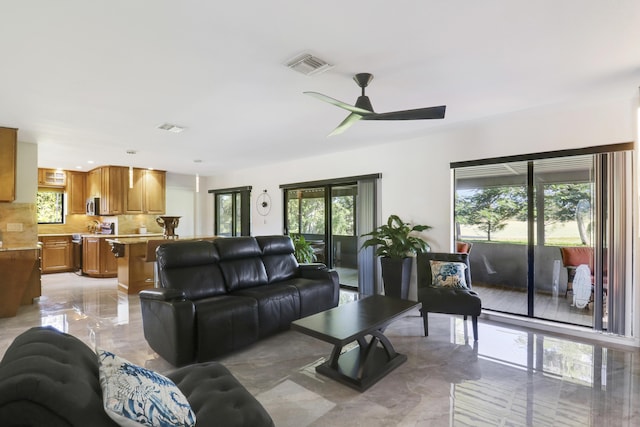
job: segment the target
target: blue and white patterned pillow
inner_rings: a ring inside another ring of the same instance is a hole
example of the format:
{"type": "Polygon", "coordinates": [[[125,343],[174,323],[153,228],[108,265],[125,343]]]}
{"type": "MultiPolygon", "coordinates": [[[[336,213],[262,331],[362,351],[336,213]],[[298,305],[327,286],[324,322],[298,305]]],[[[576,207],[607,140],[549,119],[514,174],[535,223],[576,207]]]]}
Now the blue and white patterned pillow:
{"type": "Polygon", "coordinates": [[[464,289],[468,288],[465,278],[465,270],[467,267],[463,262],[450,262],[430,260],[430,264],[432,273],[432,286],[437,287],[460,288],[464,289]]]}
{"type": "Polygon", "coordinates": [[[196,422],[195,415],[184,395],[171,380],[157,373],[133,364],[128,361],[105,350],[97,350],[99,362],[99,374],[103,397],[103,403],[105,410],[110,417],[121,426],[194,426],[196,422]]]}

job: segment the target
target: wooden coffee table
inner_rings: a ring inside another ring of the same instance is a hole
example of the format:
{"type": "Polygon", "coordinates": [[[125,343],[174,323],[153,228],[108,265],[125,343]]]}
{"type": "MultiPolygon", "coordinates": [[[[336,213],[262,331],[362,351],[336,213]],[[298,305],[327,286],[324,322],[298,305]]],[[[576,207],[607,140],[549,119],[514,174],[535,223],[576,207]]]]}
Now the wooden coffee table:
{"type": "Polygon", "coordinates": [[[414,309],[421,307],[421,303],[379,295],[374,295],[292,322],[291,328],[334,345],[330,359],[315,368],[317,372],[336,380],[361,392],[367,389],[407,360],[405,355],[397,353],[388,339],[383,333],[389,324],[414,309]],[[356,341],[358,345],[343,353],[343,346],[356,341]]]}

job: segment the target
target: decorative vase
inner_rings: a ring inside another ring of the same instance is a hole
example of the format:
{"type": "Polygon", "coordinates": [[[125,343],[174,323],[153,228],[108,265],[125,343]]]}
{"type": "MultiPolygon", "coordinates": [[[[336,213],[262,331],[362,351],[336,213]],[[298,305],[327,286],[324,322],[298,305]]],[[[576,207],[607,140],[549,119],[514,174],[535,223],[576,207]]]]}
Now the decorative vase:
{"type": "Polygon", "coordinates": [[[179,237],[175,233],[175,228],[177,228],[179,223],[180,216],[160,216],[156,218],[156,223],[163,227],[164,231],[163,236],[167,239],[176,239],[179,237]]]}
{"type": "Polygon", "coordinates": [[[408,299],[408,295],[411,276],[411,270],[413,259],[412,257],[408,257],[400,259],[396,258],[382,257],[380,259],[382,269],[382,273],[385,295],[402,299],[408,299]]]}

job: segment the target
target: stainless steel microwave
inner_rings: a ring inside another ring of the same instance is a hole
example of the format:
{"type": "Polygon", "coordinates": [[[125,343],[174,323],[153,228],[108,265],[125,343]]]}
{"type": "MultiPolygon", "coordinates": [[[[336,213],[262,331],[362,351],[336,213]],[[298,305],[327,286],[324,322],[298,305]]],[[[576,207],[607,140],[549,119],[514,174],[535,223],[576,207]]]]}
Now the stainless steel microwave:
{"type": "Polygon", "coordinates": [[[96,197],[92,197],[87,200],[86,207],[86,215],[91,216],[96,216],[100,215],[100,198],[96,197]]]}

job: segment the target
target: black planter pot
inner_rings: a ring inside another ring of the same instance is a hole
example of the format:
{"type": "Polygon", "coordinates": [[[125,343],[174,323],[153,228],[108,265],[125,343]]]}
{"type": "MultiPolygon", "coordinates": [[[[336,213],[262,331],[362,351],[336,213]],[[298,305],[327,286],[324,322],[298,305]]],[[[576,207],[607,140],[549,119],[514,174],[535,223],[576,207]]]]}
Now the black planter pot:
{"type": "Polygon", "coordinates": [[[382,270],[382,274],[385,292],[385,295],[402,299],[408,299],[409,286],[411,277],[411,270],[413,258],[409,257],[400,259],[394,258],[384,257],[380,258],[382,270]]]}

